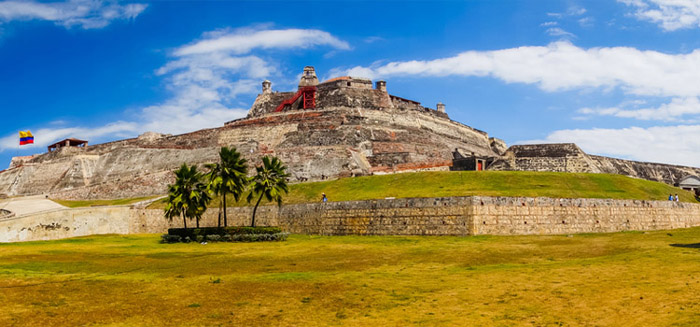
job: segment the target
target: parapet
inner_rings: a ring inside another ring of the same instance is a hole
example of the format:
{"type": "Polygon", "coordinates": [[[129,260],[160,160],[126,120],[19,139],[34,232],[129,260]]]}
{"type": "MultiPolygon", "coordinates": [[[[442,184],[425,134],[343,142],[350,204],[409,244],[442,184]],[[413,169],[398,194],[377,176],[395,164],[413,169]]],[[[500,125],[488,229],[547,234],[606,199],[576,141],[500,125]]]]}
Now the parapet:
{"type": "Polygon", "coordinates": [[[287,92],[273,91],[271,87],[272,83],[268,80],[262,81],[262,91],[258,96],[248,113],[248,117],[256,117],[291,110],[323,110],[329,108],[359,108],[373,110],[414,110],[442,118],[448,119],[445,109],[445,104],[437,103],[437,110],[422,106],[420,102],[392,95],[387,92],[387,83],[383,80],[377,81],[374,89],[372,80],[365,78],[346,76],[336,77],[319,83],[314,67],[306,65],[302,73],[297,91],[287,92]]]}
{"type": "Polygon", "coordinates": [[[330,79],[321,83],[318,87],[321,88],[347,88],[368,89],[372,89],[372,81],[368,79],[362,78],[356,78],[348,76],[343,76],[330,79]]]}
{"type": "Polygon", "coordinates": [[[511,146],[508,150],[508,152],[512,152],[516,157],[565,157],[578,156],[585,153],[574,143],[555,143],[553,144],[537,144],[515,145],[511,146]]]}

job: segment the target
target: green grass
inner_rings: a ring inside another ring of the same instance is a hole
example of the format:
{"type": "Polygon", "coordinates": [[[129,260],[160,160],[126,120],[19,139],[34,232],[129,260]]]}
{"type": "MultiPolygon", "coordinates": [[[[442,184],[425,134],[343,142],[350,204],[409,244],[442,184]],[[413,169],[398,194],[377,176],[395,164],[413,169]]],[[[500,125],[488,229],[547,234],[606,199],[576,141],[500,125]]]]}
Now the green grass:
{"type": "Polygon", "coordinates": [[[572,236],[382,237],[343,236],[339,237],[292,235],[287,242],[251,243],[158,244],[158,235],[98,236],[56,241],[0,244],[0,326],[317,326],[321,325],[374,326],[696,326],[700,316],[700,228],[672,231],[581,234],[572,236]]]}
{"type": "MultiPolygon", "coordinates": [[[[347,178],[331,181],[295,184],[290,186],[290,193],[284,197],[284,203],[289,204],[315,202],[320,201],[322,192],[326,193],[330,201],[343,201],[377,199],[385,198],[469,196],[475,195],[488,196],[509,196],[571,198],[601,198],[655,200],[667,200],[669,193],[678,194],[682,202],[697,202],[692,193],[662,183],[632,178],[620,175],[579,173],[476,171],[462,172],[430,172],[408,173],[347,178]]],[[[148,208],[164,208],[166,199],[152,203],[148,208]]],[[[228,206],[240,206],[247,205],[245,201],[236,202],[228,199],[228,206]]],[[[215,198],[209,207],[218,208],[219,199],[215,198]]]]}
{"type": "Polygon", "coordinates": [[[147,197],[141,197],[120,199],[108,200],[69,200],[51,199],[55,202],[64,206],[71,208],[83,207],[98,206],[122,205],[126,205],[159,197],[157,196],[149,196],[147,197]]]}

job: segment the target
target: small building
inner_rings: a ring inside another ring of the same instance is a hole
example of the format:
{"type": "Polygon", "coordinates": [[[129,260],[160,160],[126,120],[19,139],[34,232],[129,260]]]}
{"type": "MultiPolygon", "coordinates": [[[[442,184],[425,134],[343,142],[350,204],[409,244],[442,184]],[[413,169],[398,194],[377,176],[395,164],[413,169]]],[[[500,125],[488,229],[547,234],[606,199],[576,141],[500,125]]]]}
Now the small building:
{"type": "Polygon", "coordinates": [[[48,152],[51,152],[63,147],[79,147],[84,148],[88,146],[88,141],[71,138],[68,138],[50,145],[48,147],[48,152]]]}
{"type": "Polygon", "coordinates": [[[471,154],[464,154],[458,149],[453,150],[453,162],[452,166],[449,170],[456,171],[481,171],[486,170],[489,165],[495,161],[495,157],[483,156],[475,155],[473,151],[471,154]]]}
{"type": "Polygon", "coordinates": [[[693,191],[696,195],[700,195],[700,177],[691,175],[685,177],[678,182],[677,186],[685,190],[693,191]]]}

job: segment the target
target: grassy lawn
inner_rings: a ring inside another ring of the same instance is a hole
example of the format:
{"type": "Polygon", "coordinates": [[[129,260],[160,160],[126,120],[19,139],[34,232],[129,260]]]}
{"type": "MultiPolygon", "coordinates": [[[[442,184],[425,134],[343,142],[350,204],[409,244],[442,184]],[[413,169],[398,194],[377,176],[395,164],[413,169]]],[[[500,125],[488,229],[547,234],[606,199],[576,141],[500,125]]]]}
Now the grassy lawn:
{"type": "MultiPolygon", "coordinates": [[[[322,192],[326,193],[330,201],[342,201],[376,199],[391,197],[401,198],[410,197],[436,197],[480,195],[485,196],[510,196],[570,198],[603,198],[653,200],[667,200],[669,195],[678,193],[681,201],[697,203],[692,193],[663,183],[631,178],[620,175],[579,173],[524,172],[484,171],[465,171],[463,172],[425,172],[357,177],[321,182],[295,184],[290,186],[290,194],[284,197],[284,203],[288,204],[314,202],[320,201],[322,192]]],[[[165,208],[165,200],[153,202],[149,208],[165,208]]],[[[236,203],[230,199],[228,206],[239,206],[248,205],[243,201],[236,203]]],[[[218,207],[219,199],[215,198],[209,207],[218,207]]]]}
{"type": "Polygon", "coordinates": [[[443,325],[466,326],[698,326],[700,316],[700,228],[643,233],[581,234],[572,236],[384,237],[341,236],[335,237],[293,235],[287,242],[272,243],[158,244],[158,235],[103,236],[44,242],[0,244],[0,326],[303,326],[326,325],[368,326],[443,325]]]}
{"type": "Polygon", "coordinates": [[[142,197],[121,199],[107,200],[65,200],[51,199],[55,202],[67,207],[71,208],[82,207],[99,206],[122,205],[126,205],[135,203],[158,197],[159,196],[150,196],[146,197],[142,197]]]}

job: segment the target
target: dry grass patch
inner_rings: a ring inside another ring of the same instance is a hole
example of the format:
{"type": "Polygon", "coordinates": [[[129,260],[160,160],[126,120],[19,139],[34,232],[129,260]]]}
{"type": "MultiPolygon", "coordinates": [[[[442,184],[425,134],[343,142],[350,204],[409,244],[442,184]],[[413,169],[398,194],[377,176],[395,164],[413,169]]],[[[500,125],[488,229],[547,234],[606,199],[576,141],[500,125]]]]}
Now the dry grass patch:
{"type": "Polygon", "coordinates": [[[584,234],[572,236],[382,237],[343,236],[335,237],[292,235],[287,242],[261,243],[159,244],[157,235],[87,237],[59,241],[0,244],[0,326],[153,326],[245,326],[252,325],[293,326],[320,325],[376,326],[393,325],[570,326],[592,325],[605,326],[695,326],[700,315],[700,228],[666,232],[598,234],[584,234]]]}
{"type": "Polygon", "coordinates": [[[73,208],[81,207],[102,206],[127,205],[143,201],[156,198],[161,196],[148,196],[146,197],[126,198],[122,199],[100,200],[69,200],[53,199],[51,200],[66,207],[73,208]]]}

